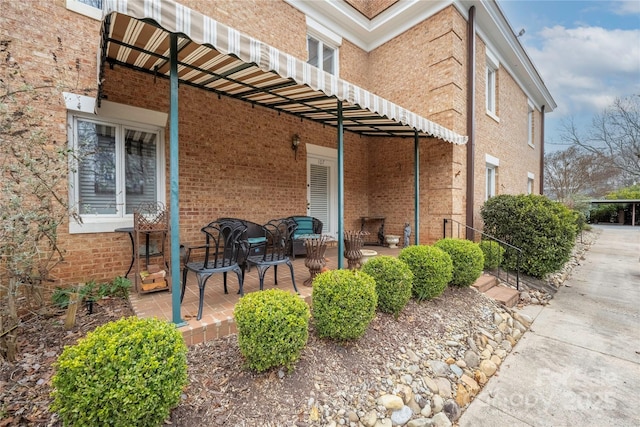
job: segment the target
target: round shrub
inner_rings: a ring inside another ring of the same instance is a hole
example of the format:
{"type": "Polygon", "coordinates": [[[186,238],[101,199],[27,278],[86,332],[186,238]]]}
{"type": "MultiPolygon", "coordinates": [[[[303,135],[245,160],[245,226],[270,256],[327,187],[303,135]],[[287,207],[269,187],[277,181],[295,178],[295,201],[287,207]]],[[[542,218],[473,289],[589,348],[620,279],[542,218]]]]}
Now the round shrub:
{"type": "Polygon", "coordinates": [[[439,248],[433,246],[421,245],[414,245],[402,249],[399,255],[399,259],[407,264],[414,276],[412,291],[413,294],[419,301],[434,298],[442,294],[447,285],[452,279],[453,266],[451,258],[448,254],[439,248]]]}
{"type": "Polygon", "coordinates": [[[397,318],[399,314],[406,305],[411,297],[411,292],[413,280],[413,273],[405,263],[395,257],[387,256],[380,256],[373,258],[363,265],[362,271],[374,278],[376,285],[376,290],[378,297],[378,309],[381,311],[394,314],[397,318]]]}
{"type": "Polygon", "coordinates": [[[342,340],[356,339],[362,336],[373,319],[378,300],[375,281],[369,274],[357,270],[332,270],[320,274],[313,280],[312,301],[314,323],[319,336],[342,340]]]}
{"type": "MultiPolygon", "coordinates": [[[[484,223],[484,232],[492,236],[508,243],[522,250],[521,263],[521,272],[541,279],[546,274],[556,271],[568,261],[577,235],[577,228],[575,218],[569,209],[560,203],[551,201],[544,196],[536,195],[500,195],[491,198],[485,202],[481,210],[484,223]]],[[[503,265],[507,270],[516,270],[518,259],[518,252],[507,247],[505,251],[503,265]]]]}
{"type": "Polygon", "coordinates": [[[482,251],[478,245],[471,241],[463,239],[444,238],[436,242],[434,246],[441,249],[450,255],[453,265],[451,284],[459,286],[469,286],[475,282],[482,274],[484,263],[484,256],[482,251]]]}
{"type": "Polygon", "coordinates": [[[249,293],[242,297],[235,306],[234,315],[238,330],[238,339],[239,347],[247,362],[247,366],[252,369],[261,372],[275,366],[283,366],[290,369],[299,358],[302,350],[307,343],[310,312],[308,305],[298,296],[282,290],[272,289],[264,291],[249,293]]]}
{"type": "Polygon", "coordinates": [[[502,263],[504,255],[505,249],[497,242],[489,240],[482,240],[479,244],[479,246],[482,251],[484,255],[484,270],[492,270],[498,268],[502,263]]]}
{"type": "Polygon", "coordinates": [[[141,319],[129,317],[99,327],[72,346],[67,346],[54,364],[55,374],[52,380],[54,401],[50,410],[57,412],[65,425],[86,426],[159,426],[169,416],[170,410],[179,403],[182,391],[187,382],[186,346],[180,333],[173,324],[156,319],[141,319]]]}

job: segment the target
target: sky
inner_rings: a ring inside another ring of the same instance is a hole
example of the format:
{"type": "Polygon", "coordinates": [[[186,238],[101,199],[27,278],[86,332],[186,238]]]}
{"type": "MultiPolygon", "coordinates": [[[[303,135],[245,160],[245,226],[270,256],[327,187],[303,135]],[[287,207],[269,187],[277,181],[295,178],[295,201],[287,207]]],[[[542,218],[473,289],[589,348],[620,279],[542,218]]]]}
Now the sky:
{"type": "Polygon", "coordinates": [[[546,151],[562,150],[569,146],[561,144],[560,130],[563,122],[573,119],[582,131],[587,131],[594,116],[600,113],[618,97],[640,94],[640,0],[583,1],[575,0],[554,1],[546,0],[497,0],[516,34],[523,28],[526,32],[519,38],[557,104],[557,109],[545,115],[545,135],[546,151]]]}

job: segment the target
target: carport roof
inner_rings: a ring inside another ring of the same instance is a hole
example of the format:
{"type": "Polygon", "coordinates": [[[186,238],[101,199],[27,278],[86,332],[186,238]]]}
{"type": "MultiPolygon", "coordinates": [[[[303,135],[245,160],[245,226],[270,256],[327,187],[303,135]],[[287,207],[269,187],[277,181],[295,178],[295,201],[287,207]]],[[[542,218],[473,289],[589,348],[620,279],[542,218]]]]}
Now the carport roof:
{"type": "Polygon", "coordinates": [[[343,129],[366,136],[403,137],[434,137],[456,144],[466,144],[467,138],[353,84],[332,75],[171,0],[105,0],[103,9],[104,13],[99,78],[102,82],[105,63],[122,65],[164,77],[170,77],[170,33],[178,34],[178,74],[181,83],[199,87],[213,92],[332,126],[338,126],[338,101],[343,103],[343,129]]]}

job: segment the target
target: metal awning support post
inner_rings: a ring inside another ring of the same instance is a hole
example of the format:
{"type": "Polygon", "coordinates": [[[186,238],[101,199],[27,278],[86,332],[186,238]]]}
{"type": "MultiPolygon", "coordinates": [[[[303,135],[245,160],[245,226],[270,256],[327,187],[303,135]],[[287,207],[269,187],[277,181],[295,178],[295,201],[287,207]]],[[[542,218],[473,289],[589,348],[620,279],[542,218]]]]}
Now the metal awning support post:
{"type": "Polygon", "coordinates": [[[414,198],[414,237],[415,245],[419,245],[420,215],[419,216],[420,202],[420,196],[419,179],[420,175],[419,160],[419,139],[418,132],[416,129],[414,136],[414,192],[415,190],[414,198]]]}
{"type": "Polygon", "coordinates": [[[636,203],[632,203],[632,226],[635,226],[636,219],[635,221],[636,215],[636,203]]]}
{"type": "Polygon", "coordinates": [[[338,188],[338,269],[342,269],[344,262],[343,256],[344,252],[344,169],[343,160],[344,142],[343,115],[343,106],[342,101],[338,100],[337,105],[337,147],[338,188]]]}
{"type": "Polygon", "coordinates": [[[178,52],[177,43],[178,37],[176,33],[171,33],[170,38],[170,154],[170,214],[171,263],[172,297],[172,322],[178,326],[187,324],[181,317],[180,306],[180,246],[179,235],[180,231],[179,226],[179,188],[178,147],[179,143],[178,124],[178,83],[177,56],[178,52]]]}

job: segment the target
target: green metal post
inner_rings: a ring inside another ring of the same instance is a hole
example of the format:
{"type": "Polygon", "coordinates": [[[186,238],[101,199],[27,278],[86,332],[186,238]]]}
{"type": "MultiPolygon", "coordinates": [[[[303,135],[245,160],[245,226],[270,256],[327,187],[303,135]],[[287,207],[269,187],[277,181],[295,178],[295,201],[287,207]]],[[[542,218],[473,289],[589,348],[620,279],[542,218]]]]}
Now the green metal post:
{"type": "Polygon", "coordinates": [[[179,237],[180,233],[179,224],[179,183],[178,152],[179,141],[178,126],[178,85],[177,54],[177,34],[171,33],[170,38],[170,146],[170,214],[171,228],[170,232],[171,244],[171,269],[172,291],[172,322],[178,326],[187,324],[181,317],[180,304],[180,241],[179,237]]]}
{"type": "Polygon", "coordinates": [[[338,114],[337,130],[338,134],[337,142],[338,148],[337,160],[338,176],[338,269],[342,269],[344,262],[343,256],[344,252],[344,187],[344,178],[343,155],[344,144],[343,113],[343,108],[342,101],[338,100],[337,106],[338,114]]]}
{"type": "Polygon", "coordinates": [[[420,172],[419,139],[418,132],[416,129],[414,136],[414,185],[415,189],[414,200],[414,219],[415,223],[414,230],[414,237],[415,245],[419,245],[420,216],[419,212],[420,206],[420,193],[419,182],[420,172]]]}

